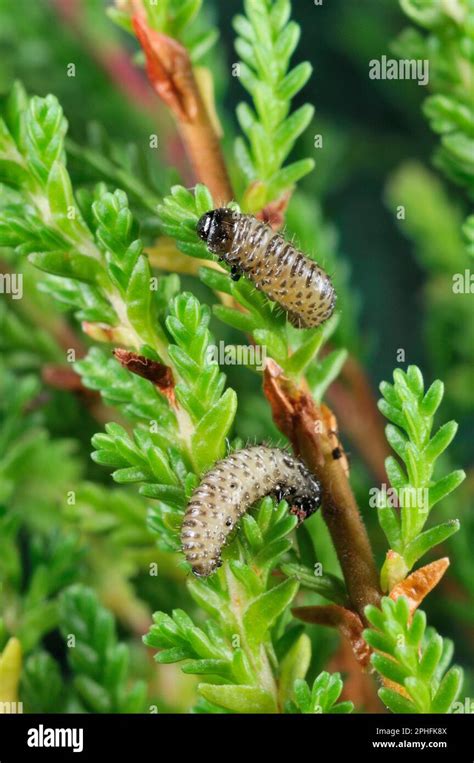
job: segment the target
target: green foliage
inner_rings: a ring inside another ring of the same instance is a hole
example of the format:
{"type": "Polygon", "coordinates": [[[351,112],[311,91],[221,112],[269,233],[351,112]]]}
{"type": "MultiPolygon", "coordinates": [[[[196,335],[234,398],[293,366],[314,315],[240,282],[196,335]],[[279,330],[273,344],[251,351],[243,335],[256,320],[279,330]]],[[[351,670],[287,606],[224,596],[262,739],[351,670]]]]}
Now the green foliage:
{"type": "Polygon", "coordinates": [[[399,597],[396,602],[386,597],[382,600],[381,609],[370,605],[366,609],[366,615],[373,628],[364,631],[364,638],[375,651],[371,658],[372,664],[379,674],[390,681],[400,685],[408,695],[408,698],[391,688],[386,687],[379,689],[379,696],[387,707],[394,713],[449,713],[461,689],[462,683],[462,672],[460,668],[454,667],[448,668],[452,658],[453,648],[452,642],[443,638],[433,629],[426,629],[426,615],[418,610],[411,619],[406,597],[399,597]]]}
{"type": "MultiPolygon", "coordinates": [[[[123,600],[128,578],[144,565],[146,557],[153,549],[153,536],[145,527],[146,508],[124,492],[119,496],[103,488],[82,482],[76,455],[72,456],[69,442],[52,438],[45,428],[45,416],[43,410],[35,410],[34,400],[41,400],[41,388],[34,375],[14,376],[0,367],[3,409],[0,413],[0,438],[4,455],[0,462],[0,612],[5,613],[4,632],[20,638],[24,654],[29,654],[43,637],[58,626],[58,596],[64,587],[91,574],[98,586],[107,585],[112,577],[114,588],[120,589],[123,600]],[[113,559],[113,574],[105,564],[105,559],[113,559]]],[[[130,590],[127,601],[122,600],[121,613],[125,620],[137,605],[130,590]]]]}
{"type": "Polygon", "coordinates": [[[169,195],[165,196],[157,211],[163,233],[175,239],[180,250],[187,255],[203,259],[212,259],[212,255],[208,251],[204,243],[198,236],[196,230],[197,223],[200,217],[215,206],[209,190],[202,184],[196,184],[193,194],[182,186],[176,185],[172,187],[169,195]]]}
{"type": "Polygon", "coordinates": [[[155,386],[145,379],[131,373],[120,365],[118,361],[98,347],[92,347],[85,358],[77,362],[74,367],[81,376],[83,383],[90,389],[100,392],[106,404],[114,407],[121,411],[130,421],[150,423],[155,420],[159,420],[162,426],[172,429],[176,424],[175,418],[164,397],[155,386]]]}
{"type": "MultiPolygon", "coordinates": [[[[193,579],[188,582],[188,588],[193,598],[207,614],[208,618],[200,628],[182,611],[176,610],[171,617],[162,612],[154,613],[154,624],[145,640],[148,645],[159,650],[155,659],[161,663],[184,661],[183,672],[206,676],[206,682],[199,685],[199,694],[213,705],[235,712],[276,712],[280,697],[271,666],[279,672],[274,650],[279,651],[280,639],[284,653],[280,662],[280,684],[285,683],[285,677],[293,672],[284,655],[292,657],[292,664],[298,655],[289,655],[295,642],[285,637],[285,623],[284,614],[298,590],[298,582],[292,578],[275,585],[270,574],[291,547],[289,535],[296,525],[296,518],[288,514],[288,505],[283,501],[276,507],[270,498],[264,498],[255,514],[245,514],[241,522],[241,530],[233,543],[225,549],[223,568],[206,580],[193,579]]],[[[303,641],[303,650],[308,648],[303,641]]]]}
{"type": "Polygon", "coordinates": [[[227,438],[236,410],[236,395],[230,388],[224,392],[225,379],[217,364],[209,355],[208,349],[213,340],[208,330],[209,313],[190,293],[182,293],[173,300],[166,323],[170,335],[176,341],[168,346],[168,354],[179,379],[175,392],[179,407],[172,411],[168,403],[148,381],[128,381],[119,365],[108,378],[107,384],[103,384],[104,372],[100,355],[92,351],[86,362],[78,365],[87,383],[101,389],[106,399],[123,405],[126,412],[141,422],[135,429],[133,439],[120,425],[113,423],[106,426],[106,434],[97,434],[93,441],[96,451],[93,455],[94,460],[104,466],[115,467],[114,478],[119,483],[144,482],[141,493],[160,501],[151,513],[151,526],[159,532],[161,545],[169,549],[177,546],[172,536],[181,520],[186,498],[195,485],[197,478],[217,460],[225,455],[227,438]]]}
{"type": "Polygon", "coordinates": [[[245,16],[239,14],[233,22],[237,36],[235,47],[241,61],[239,65],[239,79],[253,100],[253,109],[246,103],[240,103],[237,109],[237,116],[245,138],[238,138],[235,147],[237,162],[244,172],[248,184],[242,200],[244,211],[256,212],[270,202],[279,198],[314,167],[314,160],[307,158],[288,164],[284,164],[297,139],[307,128],[313,116],[314,108],[307,103],[290,114],[292,100],[304,86],[311,75],[312,67],[308,62],[303,62],[290,70],[290,60],[298,43],[300,32],[298,24],[290,19],[291,3],[287,0],[245,0],[245,16]]]}
{"type": "Polygon", "coordinates": [[[414,162],[402,164],[390,179],[387,191],[387,198],[390,208],[395,212],[401,204],[405,209],[405,219],[398,220],[399,227],[414,242],[414,255],[427,274],[428,280],[423,291],[428,318],[424,320],[424,339],[429,352],[433,373],[443,378],[446,386],[447,399],[456,412],[472,409],[472,390],[474,382],[474,325],[471,319],[472,305],[469,291],[458,286],[459,281],[463,282],[470,263],[462,235],[462,212],[452,201],[435,175],[414,162]]]}
{"type": "Polygon", "coordinates": [[[334,575],[327,573],[318,575],[312,570],[304,565],[291,562],[280,565],[282,572],[289,577],[294,578],[299,582],[301,587],[319,594],[330,601],[343,606],[347,606],[347,595],[344,583],[341,579],[334,575]]]}
{"type": "MultiPolygon", "coordinates": [[[[407,572],[429,549],[441,542],[459,529],[459,523],[455,520],[423,532],[423,528],[434,505],[454,490],[466,477],[462,470],[454,471],[435,481],[433,475],[436,462],[455,436],[457,425],[452,421],[445,424],[432,437],[433,418],[443,398],[444,386],[439,380],[435,381],[425,393],[423,376],[417,366],[409,366],[406,373],[399,369],[394,370],[394,385],[384,382],[380,386],[383,398],[379,403],[380,410],[391,423],[386,426],[387,440],[405,467],[391,455],[386,460],[386,469],[392,488],[396,493],[400,509],[398,514],[390,501],[388,491],[381,491],[378,495],[378,514],[380,523],[393,550],[402,557],[407,572]]],[[[382,577],[388,572],[384,569],[382,577]]]]}
{"type": "Polygon", "coordinates": [[[40,650],[30,655],[26,661],[21,676],[20,696],[26,713],[51,713],[57,711],[64,697],[64,685],[59,666],[55,659],[47,652],[40,650]]]}
{"type": "Polygon", "coordinates": [[[48,332],[41,327],[34,325],[13,309],[9,303],[3,300],[0,304],[0,324],[1,328],[0,341],[0,350],[2,354],[9,353],[9,367],[17,369],[30,369],[40,362],[52,362],[60,360],[60,353],[56,344],[48,332]]]}
{"type": "Polygon", "coordinates": [[[412,27],[404,31],[393,46],[396,53],[404,58],[428,59],[430,63],[430,87],[433,93],[424,101],[423,110],[433,130],[440,135],[440,145],[435,156],[435,163],[450,179],[465,187],[472,199],[474,191],[474,120],[472,112],[472,101],[474,97],[474,64],[472,56],[473,35],[472,26],[472,13],[468,0],[459,0],[454,3],[441,3],[436,0],[429,0],[421,3],[417,0],[400,0],[401,8],[415,23],[423,28],[425,34],[412,27]]]}
{"type": "Polygon", "coordinates": [[[324,714],[328,713],[337,714],[344,714],[351,713],[354,708],[353,702],[348,701],[337,703],[343,688],[343,683],[339,673],[331,674],[325,671],[319,674],[313,683],[312,689],[309,687],[306,681],[300,679],[295,682],[294,691],[295,701],[289,704],[289,712],[299,712],[303,714],[324,714]]]}
{"type": "Polygon", "coordinates": [[[174,342],[169,347],[169,353],[180,379],[175,391],[178,402],[187,412],[194,426],[194,432],[190,439],[190,452],[198,473],[205,471],[219,458],[224,455],[226,438],[231,427],[237,406],[236,395],[230,388],[224,392],[225,377],[220,371],[217,362],[208,354],[213,340],[208,328],[210,313],[207,306],[201,306],[190,293],[183,293],[175,298],[166,322],[167,328],[174,342]]]}
{"type": "Polygon", "coordinates": [[[127,559],[138,557],[140,550],[150,550],[154,544],[154,535],[146,528],[146,508],[142,500],[131,491],[127,491],[123,488],[119,490],[113,490],[91,482],[81,482],[75,492],[75,501],[66,507],[64,513],[65,518],[75,531],[80,532],[88,538],[107,540],[102,547],[102,552],[109,550],[115,555],[120,554],[120,563],[115,567],[119,569],[127,559]]]}
{"type": "Polygon", "coordinates": [[[60,616],[60,628],[68,649],[68,662],[73,675],[73,686],[85,710],[91,712],[104,713],[111,712],[136,713],[145,711],[145,685],[141,682],[136,682],[129,688],[128,683],[128,671],[129,653],[126,645],[118,641],[112,616],[98,601],[93,591],[77,584],[64,592],[61,599],[60,616]]]}
{"type": "Polygon", "coordinates": [[[401,230],[416,243],[415,254],[421,266],[433,274],[449,274],[461,270],[467,263],[461,232],[463,218],[461,212],[448,195],[438,178],[420,164],[415,162],[406,162],[391,176],[387,189],[387,202],[394,213],[400,205],[405,208],[405,218],[397,220],[401,230]]]}
{"type": "Polygon", "coordinates": [[[443,610],[449,618],[453,618],[462,622],[469,623],[473,622],[474,614],[472,604],[474,600],[474,560],[470,550],[474,531],[473,492],[472,477],[469,475],[456,494],[451,494],[444,503],[442,510],[444,519],[448,521],[458,510],[459,505],[464,508],[462,520],[462,531],[451,536],[446,544],[450,560],[450,570],[451,574],[465,594],[463,600],[456,600],[447,591],[442,604],[443,610]]]}
{"type": "Polygon", "coordinates": [[[28,545],[26,557],[29,565],[29,570],[22,570],[22,559],[20,555],[19,523],[17,517],[10,512],[4,512],[0,517],[2,536],[1,546],[8,552],[3,556],[0,568],[0,580],[2,588],[0,600],[1,610],[10,614],[6,622],[9,632],[17,636],[25,653],[31,652],[42,638],[58,626],[58,595],[62,588],[76,579],[79,574],[82,551],[75,536],[61,537],[57,533],[46,539],[38,536],[28,545]]]}
{"type": "MultiPolygon", "coordinates": [[[[67,125],[60,106],[54,96],[28,98],[18,83],[9,96],[4,113],[0,151],[0,172],[4,183],[17,189],[22,196],[23,206],[11,205],[2,209],[0,216],[0,246],[15,247],[19,254],[26,254],[37,267],[65,280],[59,283],[57,296],[60,301],[79,309],[80,320],[118,324],[116,335],[128,340],[136,346],[141,346],[134,327],[139,324],[149,343],[152,331],[143,318],[141,323],[135,319],[137,305],[151,295],[150,288],[146,288],[141,298],[137,297],[138,286],[143,286],[148,276],[148,266],[139,240],[134,237],[134,228],[125,193],[120,191],[110,194],[103,185],[96,187],[95,197],[85,192],[74,198],[71,182],[65,166],[64,141],[67,125]]],[[[54,280],[48,282],[50,292],[54,292],[54,280]]]]}
{"type": "Polygon", "coordinates": [[[40,391],[39,381],[32,373],[21,377],[8,372],[2,364],[0,368],[0,515],[0,611],[5,617],[3,628],[7,634],[18,636],[24,653],[29,654],[44,636],[55,628],[58,622],[57,597],[63,586],[71,583],[80,575],[82,551],[78,537],[74,535],[62,536],[55,527],[58,502],[62,501],[73,480],[77,479],[79,471],[68,442],[50,438],[40,413],[33,410],[32,404],[40,391]]]}
{"type": "Polygon", "coordinates": [[[42,530],[49,529],[51,520],[55,515],[55,506],[63,499],[70,487],[79,477],[81,468],[71,440],[52,439],[47,431],[43,417],[35,409],[35,401],[41,393],[40,381],[32,373],[21,376],[9,372],[0,364],[0,500],[20,517],[31,528],[42,530]]]}
{"type": "Polygon", "coordinates": [[[177,550],[175,534],[182,518],[185,502],[184,483],[195,482],[193,473],[188,472],[179,452],[167,436],[160,433],[154,434],[143,428],[135,428],[133,439],[123,427],[115,423],[108,423],[105,432],[96,434],[93,439],[93,445],[96,449],[92,455],[95,462],[103,466],[114,467],[113,479],[120,484],[144,483],[141,489],[142,494],[156,499],[160,502],[151,511],[150,526],[158,532],[160,546],[169,550],[177,550]],[[182,479],[175,475],[173,466],[177,469],[182,479]]]}
{"type": "Polygon", "coordinates": [[[474,256],[474,215],[470,215],[464,224],[463,229],[463,234],[466,242],[468,254],[471,256],[474,256]]]}
{"type": "MultiPolygon", "coordinates": [[[[136,410],[140,398],[155,406],[155,415],[159,420],[156,436],[165,438],[165,449],[175,442],[178,429],[178,452],[199,473],[224,454],[226,438],[235,414],[236,400],[232,390],[223,391],[225,380],[216,363],[208,361],[208,348],[212,340],[208,330],[209,312],[190,294],[184,293],[174,299],[170,309],[168,302],[177,289],[176,278],[161,279],[158,288],[152,288],[151,274],[124,191],[108,192],[103,185],[97,186],[93,195],[84,191],[79,194],[83,218],[75,205],[69,178],[63,160],[63,142],[66,126],[59,104],[52,96],[45,99],[32,99],[25,119],[22,108],[28,103],[24,94],[18,86],[10,98],[7,110],[8,123],[16,140],[7,134],[7,146],[20,164],[37,168],[33,180],[28,174],[20,186],[27,199],[33,199],[39,216],[28,220],[27,229],[15,210],[4,209],[0,218],[0,244],[17,247],[21,252],[28,252],[34,265],[64,279],[57,286],[49,281],[48,287],[63,302],[80,308],[78,318],[92,322],[89,332],[96,338],[144,350],[148,357],[169,363],[176,377],[176,398],[183,409],[177,422],[174,414],[148,383],[133,382],[128,385],[118,368],[114,374],[129,391],[120,393],[130,401],[136,389],[141,392],[133,404],[136,410]],[[22,140],[23,129],[35,137],[35,143],[22,140]],[[78,247],[77,256],[71,249],[71,244],[78,247]],[[114,327],[104,332],[104,323],[114,327]]],[[[78,368],[96,389],[103,378],[97,363],[97,356],[92,355],[78,368]]],[[[158,460],[166,461],[168,457],[156,444],[151,456],[159,473],[158,460]]],[[[117,398],[119,391],[109,384],[103,395],[117,398]]],[[[12,182],[9,164],[5,159],[4,166],[12,182]]]]}
{"type": "Polygon", "coordinates": [[[126,192],[136,213],[140,213],[147,220],[155,213],[163,191],[153,165],[148,161],[149,148],[140,152],[135,144],[120,144],[112,141],[104,128],[96,123],[88,124],[86,145],[80,145],[70,138],[66,139],[66,149],[69,163],[73,166],[75,176],[80,176],[82,185],[100,182],[105,182],[113,188],[120,187],[126,192]]]}

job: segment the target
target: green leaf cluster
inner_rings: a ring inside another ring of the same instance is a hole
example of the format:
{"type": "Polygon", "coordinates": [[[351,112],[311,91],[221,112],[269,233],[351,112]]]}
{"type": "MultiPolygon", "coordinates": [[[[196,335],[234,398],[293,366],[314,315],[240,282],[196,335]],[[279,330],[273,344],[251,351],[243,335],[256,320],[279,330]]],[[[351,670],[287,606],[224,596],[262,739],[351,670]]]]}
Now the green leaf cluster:
{"type": "Polygon", "coordinates": [[[293,703],[290,703],[289,711],[304,714],[344,714],[351,713],[355,707],[351,701],[337,702],[340,696],[343,688],[343,683],[339,673],[330,674],[326,671],[322,671],[315,679],[311,688],[308,685],[306,681],[300,679],[295,682],[294,692],[295,698],[293,703]]]}
{"type": "Polygon", "coordinates": [[[118,641],[113,617],[100,603],[92,590],[82,585],[76,585],[66,590],[61,597],[60,610],[60,628],[68,649],[67,654],[69,666],[73,672],[73,686],[85,711],[100,713],[135,713],[144,711],[146,688],[143,682],[135,682],[132,686],[128,685],[129,650],[125,644],[118,641]]]}
{"type": "Polygon", "coordinates": [[[308,157],[285,165],[287,158],[298,138],[310,124],[315,109],[307,103],[291,113],[291,101],[305,85],[311,75],[312,67],[308,62],[303,62],[290,69],[290,60],[299,41],[300,29],[297,23],[291,19],[291,3],[287,0],[244,0],[245,15],[238,15],[234,20],[234,28],[237,33],[235,48],[241,60],[239,64],[239,79],[252,98],[253,108],[243,101],[237,108],[237,117],[245,138],[240,137],[236,140],[235,151],[238,164],[244,171],[247,186],[241,203],[245,211],[256,212],[270,202],[279,198],[314,167],[314,161],[308,157]]]}
{"type": "Polygon", "coordinates": [[[64,701],[65,693],[64,683],[58,663],[49,652],[39,649],[29,655],[23,667],[21,675],[20,695],[26,712],[31,713],[52,713],[57,711],[64,701]]]}
{"type": "MultiPolygon", "coordinates": [[[[34,265],[52,275],[61,277],[58,292],[59,301],[79,310],[79,319],[119,326],[122,338],[137,346],[155,336],[151,327],[152,314],[136,319],[137,306],[152,298],[148,265],[135,231],[126,196],[121,190],[110,194],[103,184],[96,187],[94,194],[84,191],[74,196],[70,178],[65,165],[64,139],[67,127],[60,105],[54,96],[28,98],[21,85],[16,84],[7,100],[1,125],[0,162],[0,175],[3,181],[21,194],[22,205],[8,205],[0,212],[0,245],[15,248],[19,254],[27,254],[34,265]],[[138,339],[135,328],[136,324],[145,336],[138,339]]],[[[54,292],[54,281],[48,279],[49,292],[54,292]]]]}
{"type": "Polygon", "coordinates": [[[411,619],[407,599],[402,596],[395,601],[387,597],[383,598],[380,609],[371,605],[366,608],[366,615],[372,627],[364,631],[364,638],[375,651],[371,658],[372,665],[381,676],[399,685],[408,696],[392,688],[384,687],[379,690],[379,697],[393,713],[449,713],[461,689],[463,676],[460,668],[452,667],[448,670],[452,658],[453,648],[452,642],[443,638],[432,628],[426,630],[426,615],[418,609],[411,619]]]}
{"type": "Polygon", "coordinates": [[[83,382],[87,388],[100,392],[105,403],[121,411],[126,418],[134,422],[150,423],[159,420],[162,427],[172,429],[176,424],[175,417],[170,409],[167,401],[157,388],[145,379],[124,369],[118,361],[99,347],[92,347],[84,359],[76,362],[74,368],[81,376],[83,382]]]}
{"type": "MultiPolygon", "coordinates": [[[[397,496],[400,509],[399,514],[392,504],[387,490],[378,493],[378,517],[392,550],[402,557],[406,574],[427,551],[447,538],[459,529],[459,521],[453,520],[423,531],[424,526],[434,505],[454,490],[463,480],[466,474],[461,470],[454,471],[436,480],[432,477],[436,462],[455,436],[457,425],[454,421],[446,423],[432,437],[433,419],[443,397],[444,385],[437,379],[425,393],[423,376],[417,366],[409,366],[406,373],[399,369],[394,370],[394,384],[383,382],[380,386],[383,397],[379,403],[380,410],[391,423],[386,426],[387,440],[403,464],[391,455],[385,461],[388,478],[397,496]]],[[[382,578],[385,591],[387,582],[384,578],[388,571],[384,568],[382,578]]]]}
{"type": "Polygon", "coordinates": [[[24,653],[30,653],[45,635],[56,628],[59,620],[58,607],[58,595],[63,588],[75,580],[79,574],[83,553],[78,537],[73,535],[63,536],[58,533],[52,533],[49,537],[40,535],[23,544],[23,554],[19,536],[20,526],[19,516],[10,510],[3,509],[0,513],[1,548],[2,556],[0,566],[1,595],[0,600],[1,611],[7,615],[6,621],[2,623],[2,627],[19,638],[24,653]],[[25,569],[25,557],[28,565],[25,569]]]}
{"type": "Polygon", "coordinates": [[[86,381],[102,391],[106,400],[120,405],[131,418],[139,421],[132,436],[119,424],[111,423],[106,426],[106,433],[98,433],[93,440],[95,461],[101,465],[115,468],[113,476],[118,483],[143,483],[141,493],[158,501],[150,511],[150,526],[160,534],[160,545],[173,549],[177,548],[176,532],[180,525],[186,500],[196,485],[199,476],[226,453],[226,442],[236,411],[236,394],[230,389],[224,391],[225,377],[207,351],[213,340],[208,329],[209,313],[190,293],[182,293],[173,299],[166,322],[169,335],[175,340],[168,345],[169,356],[180,379],[174,390],[179,406],[172,411],[167,400],[146,380],[127,379],[127,373],[117,365],[104,385],[104,371],[98,351],[92,351],[87,360],[77,364],[86,381]]]}
{"type": "MultiPolygon", "coordinates": [[[[0,216],[0,244],[29,252],[34,265],[62,278],[56,282],[49,280],[47,288],[58,296],[62,304],[80,307],[78,317],[90,323],[89,332],[93,337],[145,352],[147,357],[167,363],[174,373],[179,415],[148,381],[126,380],[126,373],[106,362],[109,381],[105,383],[104,370],[100,368],[101,357],[93,350],[87,359],[76,366],[94,389],[101,389],[106,400],[120,405],[135,418],[147,418],[153,406],[154,414],[149,433],[139,428],[140,447],[127,446],[116,429],[116,443],[100,457],[103,464],[122,467],[118,479],[131,482],[154,477],[166,486],[179,484],[181,478],[175,476],[169,458],[184,464],[179,474],[195,471],[199,474],[225,453],[225,442],[236,411],[236,397],[232,390],[224,391],[225,379],[216,363],[209,360],[208,351],[212,338],[208,330],[209,311],[187,292],[175,297],[179,284],[175,276],[163,277],[155,287],[125,192],[120,190],[110,193],[102,183],[92,192],[81,189],[75,202],[64,162],[63,143],[66,127],[60,106],[53,97],[28,100],[18,85],[7,103],[5,129],[7,146],[22,166],[35,169],[20,180],[20,189],[29,201],[33,201],[38,217],[25,219],[6,207],[0,216]],[[22,138],[24,132],[33,136],[31,141],[22,138]]],[[[206,188],[196,192],[197,203],[204,206],[209,196],[206,188]]]]}
{"type": "Polygon", "coordinates": [[[158,611],[154,616],[154,623],[144,642],[159,650],[155,659],[160,663],[184,661],[183,672],[206,677],[198,688],[200,696],[210,703],[209,710],[218,707],[234,712],[276,712],[292,690],[292,676],[303,678],[309,664],[308,641],[300,628],[287,631],[287,610],[298,590],[298,582],[291,578],[275,584],[270,574],[293,545],[288,536],[296,526],[297,518],[289,514],[286,502],[275,505],[270,498],[264,498],[254,514],[245,514],[241,521],[241,531],[235,541],[224,550],[224,567],[206,580],[192,579],[187,583],[191,595],[208,616],[202,625],[196,625],[185,612],[178,610],[169,615],[158,611]]]}

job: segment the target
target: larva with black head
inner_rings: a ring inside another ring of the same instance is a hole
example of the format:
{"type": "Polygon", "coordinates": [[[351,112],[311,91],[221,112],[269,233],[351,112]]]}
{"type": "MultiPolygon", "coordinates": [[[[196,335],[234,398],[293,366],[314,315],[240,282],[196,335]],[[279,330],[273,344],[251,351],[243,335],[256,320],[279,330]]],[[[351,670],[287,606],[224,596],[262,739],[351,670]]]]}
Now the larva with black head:
{"type": "Polygon", "coordinates": [[[231,266],[231,277],[237,279],[242,272],[253,282],[256,288],[262,291],[285,310],[291,323],[298,328],[317,327],[330,317],[335,307],[336,295],[330,278],[319,266],[267,225],[252,216],[238,213],[228,208],[218,208],[204,214],[198,221],[197,230],[199,237],[206,242],[208,249],[231,266]]]}
{"type": "Polygon", "coordinates": [[[183,521],[181,533],[182,548],[195,574],[199,576],[209,576],[221,563],[221,550],[241,516],[259,499],[269,495],[279,500],[286,499],[301,522],[320,507],[321,497],[320,484],[303,463],[283,450],[260,445],[236,451],[220,461],[205,475],[191,497],[183,521]]]}

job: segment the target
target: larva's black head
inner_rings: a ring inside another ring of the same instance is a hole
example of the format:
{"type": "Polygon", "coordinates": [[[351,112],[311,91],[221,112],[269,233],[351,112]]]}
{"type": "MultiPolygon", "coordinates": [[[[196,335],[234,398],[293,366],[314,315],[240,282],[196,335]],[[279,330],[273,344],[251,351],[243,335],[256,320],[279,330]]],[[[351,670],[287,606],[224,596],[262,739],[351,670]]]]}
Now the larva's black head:
{"type": "Polygon", "coordinates": [[[304,464],[291,456],[288,455],[284,457],[285,465],[292,469],[296,468],[304,480],[298,484],[282,484],[278,483],[275,487],[273,493],[277,501],[286,500],[290,507],[290,513],[294,514],[298,519],[299,524],[313,514],[321,506],[321,486],[318,480],[312,475],[304,464]]]}
{"type": "Polygon", "coordinates": [[[321,485],[317,479],[309,472],[303,464],[300,464],[300,470],[307,483],[304,491],[294,497],[291,501],[293,509],[290,511],[298,516],[299,522],[303,521],[317,511],[321,504],[321,485]]]}
{"type": "Polygon", "coordinates": [[[205,241],[208,248],[213,254],[224,255],[229,251],[233,240],[234,222],[234,212],[228,208],[218,208],[204,214],[199,220],[197,226],[197,232],[200,238],[205,241]]]}

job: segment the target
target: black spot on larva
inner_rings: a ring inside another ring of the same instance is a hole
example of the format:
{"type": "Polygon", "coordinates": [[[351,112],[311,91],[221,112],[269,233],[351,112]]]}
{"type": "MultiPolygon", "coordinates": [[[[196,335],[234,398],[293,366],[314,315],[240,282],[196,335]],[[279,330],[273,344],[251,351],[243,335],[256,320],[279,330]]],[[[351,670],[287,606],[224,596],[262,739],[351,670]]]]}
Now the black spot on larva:
{"type": "Polygon", "coordinates": [[[277,500],[286,499],[294,510],[300,521],[311,515],[321,505],[321,485],[302,462],[280,449],[261,445],[243,449],[220,461],[204,477],[201,483],[191,496],[182,525],[181,536],[182,547],[195,575],[208,576],[221,564],[220,553],[230,534],[240,518],[256,501],[267,495],[273,495],[277,500]],[[199,537],[193,528],[199,519],[199,537]],[[209,490],[209,484],[215,485],[214,493],[209,490]],[[261,468],[265,470],[262,484],[261,468]],[[197,536],[200,542],[196,543],[197,536]]]}
{"type": "Polygon", "coordinates": [[[256,288],[262,291],[271,299],[276,302],[287,312],[289,321],[297,328],[316,327],[329,318],[335,307],[336,295],[330,277],[314,262],[266,225],[252,216],[240,214],[228,208],[218,208],[203,215],[198,221],[197,228],[198,235],[206,242],[208,249],[231,266],[231,278],[237,280],[242,272],[253,282],[256,288]]]}

